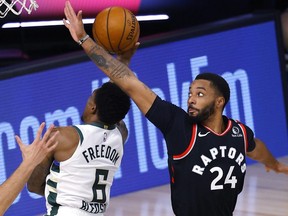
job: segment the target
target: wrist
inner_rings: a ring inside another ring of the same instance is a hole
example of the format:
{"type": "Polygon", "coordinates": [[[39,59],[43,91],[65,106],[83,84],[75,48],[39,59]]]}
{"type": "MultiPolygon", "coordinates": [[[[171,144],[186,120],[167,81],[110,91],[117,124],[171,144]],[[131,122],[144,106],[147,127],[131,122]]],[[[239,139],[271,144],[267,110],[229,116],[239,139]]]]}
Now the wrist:
{"type": "Polygon", "coordinates": [[[28,171],[33,171],[34,170],[36,166],[33,162],[34,161],[27,160],[23,160],[20,165],[22,167],[27,171],[30,172],[28,171]]]}
{"type": "Polygon", "coordinates": [[[120,57],[122,56],[117,56],[117,60],[118,60],[127,66],[129,66],[130,62],[130,60],[120,57]]]}
{"type": "Polygon", "coordinates": [[[85,36],[81,37],[78,41],[78,45],[82,46],[81,45],[90,37],[87,33],[85,36]]]}
{"type": "Polygon", "coordinates": [[[275,160],[269,163],[270,164],[265,164],[265,166],[275,171],[278,169],[279,161],[275,159],[275,160]]]}

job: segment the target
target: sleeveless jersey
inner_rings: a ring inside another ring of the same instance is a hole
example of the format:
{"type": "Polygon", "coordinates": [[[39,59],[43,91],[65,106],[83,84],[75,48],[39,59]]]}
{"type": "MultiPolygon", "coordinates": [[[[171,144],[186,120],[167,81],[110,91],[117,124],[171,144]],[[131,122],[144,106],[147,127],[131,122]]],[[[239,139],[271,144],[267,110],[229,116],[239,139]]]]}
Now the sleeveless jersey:
{"type": "Polygon", "coordinates": [[[154,125],[160,129],[164,136],[167,145],[168,155],[168,163],[170,178],[172,208],[176,216],[232,216],[236,203],[238,194],[242,191],[246,169],[246,151],[251,151],[255,148],[254,135],[250,128],[238,122],[223,116],[223,118],[226,123],[226,129],[222,134],[217,134],[208,128],[198,123],[192,122],[187,113],[182,109],[162,100],[158,96],[146,116],[154,125]]]}
{"type": "Polygon", "coordinates": [[[74,153],[68,160],[61,162],[54,161],[50,169],[50,173],[46,179],[45,195],[46,199],[47,215],[58,215],[57,213],[60,206],[66,206],[79,209],[95,215],[104,213],[109,203],[110,195],[110,189],[113,182],[114,175],[121,163],[123,152],[123,143],[120,131],[114,126],[110,126],[110,128],[104,128],[104,125],[99,124],[87,125],[78,125],[74,126],[78,133],[80,138],[79,143],[74,153]]]}

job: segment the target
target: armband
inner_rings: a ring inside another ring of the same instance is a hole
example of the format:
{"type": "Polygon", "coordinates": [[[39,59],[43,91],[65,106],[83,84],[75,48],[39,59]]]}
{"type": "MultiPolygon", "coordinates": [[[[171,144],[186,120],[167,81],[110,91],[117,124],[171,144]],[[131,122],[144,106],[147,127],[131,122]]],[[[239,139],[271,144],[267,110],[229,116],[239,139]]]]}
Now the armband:
{"type": "Polygon", "coordinates": [[[78,44],[81,46],[89,37],[88,33],[87,35],[82,38],[78,41],[78,44]]]}

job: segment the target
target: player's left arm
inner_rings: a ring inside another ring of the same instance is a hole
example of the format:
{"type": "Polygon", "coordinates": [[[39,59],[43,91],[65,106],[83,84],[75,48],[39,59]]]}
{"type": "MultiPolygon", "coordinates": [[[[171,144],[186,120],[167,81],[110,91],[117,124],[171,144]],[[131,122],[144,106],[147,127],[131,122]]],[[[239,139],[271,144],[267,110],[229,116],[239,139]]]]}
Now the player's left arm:
{"type": "Polygon", "coordinates": [[[253,151],[247,152],[247,156],[252,159],[264,164],[267,170],[268,171],[272,170],[276,172],[277,173],[283,173],[288,175],[288,166],[278,161],[272,154],[266,146],[264,142],[257,138],[254,139],[255,143],[255,147],[253,151]]]}

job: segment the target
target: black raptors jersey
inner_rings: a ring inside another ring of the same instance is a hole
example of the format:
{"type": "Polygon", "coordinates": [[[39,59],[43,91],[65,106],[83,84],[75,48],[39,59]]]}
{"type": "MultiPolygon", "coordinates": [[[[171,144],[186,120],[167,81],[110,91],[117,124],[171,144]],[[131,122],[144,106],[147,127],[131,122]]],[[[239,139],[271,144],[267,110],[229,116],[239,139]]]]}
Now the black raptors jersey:
{"type": "Polygon", "coordinates": [[[176,216],[232,216],[234,210],[238,194],[242,191],[246,169],[246,162],[245,157],[246,151],[251,151],[255,148],[254,135],[251,129],[240,123],[223,116],[227,126],[225,131],[221,134],[217,134],[208,128],[200,124],[193,123],[186,112],[180,108],[162,100],[158,96],[146,116],[163,134],[167,145],[168,153],[168,161],[170,177],[172,207],[176,216]]]}

